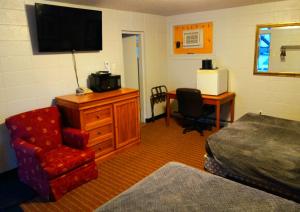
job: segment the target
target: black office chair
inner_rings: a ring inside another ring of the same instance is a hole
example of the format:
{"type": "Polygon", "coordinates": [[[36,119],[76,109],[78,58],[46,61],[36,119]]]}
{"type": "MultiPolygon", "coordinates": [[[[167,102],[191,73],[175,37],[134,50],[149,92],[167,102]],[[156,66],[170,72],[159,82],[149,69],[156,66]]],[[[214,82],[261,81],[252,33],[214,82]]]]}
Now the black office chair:
{"type": "Polygon", "coordinates": [[[184,128],[183,132],[185,135],[185,133],[193,130],[197,130],[202,136],[203,134],[203,130],[209,125],[198,122],[200,121],[198,119],[207,117],[210,114],[214,112],[214,106],[208,105],[204,105],[203,103],[202,96],[200,90],[196,89],[188,88],[178,88],[176,91],[176,95],[178,103],[178,111],[182,116],[184,121],[188,123],[189,124],[183,126],[184,128]]]}

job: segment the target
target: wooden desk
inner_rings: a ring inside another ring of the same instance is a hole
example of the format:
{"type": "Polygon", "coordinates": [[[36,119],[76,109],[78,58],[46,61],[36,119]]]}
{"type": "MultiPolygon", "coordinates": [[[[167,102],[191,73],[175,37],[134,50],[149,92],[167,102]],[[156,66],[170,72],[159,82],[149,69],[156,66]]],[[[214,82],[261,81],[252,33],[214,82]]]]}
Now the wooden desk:
{"type": "MultiPolygon", "coordinates": [[[[215,105],[216,107],[216,129],[219,130],[220,128],[220,115],[221,105],[225,103],[230,102],[230,116],[231,114],[230,121],[233,122],[234,120],[234,105],[235,93],[230,92],[226,92],[217,96],[209,95],[202,95],[203,101],[204,104],[215,105]]],[[[167,93],[166,110],[167,110],[166,125],[169,126],[169,121],[171,113],[170,100],[172,99],[176,99],[176,91],[171,91],[167,93]]]]}

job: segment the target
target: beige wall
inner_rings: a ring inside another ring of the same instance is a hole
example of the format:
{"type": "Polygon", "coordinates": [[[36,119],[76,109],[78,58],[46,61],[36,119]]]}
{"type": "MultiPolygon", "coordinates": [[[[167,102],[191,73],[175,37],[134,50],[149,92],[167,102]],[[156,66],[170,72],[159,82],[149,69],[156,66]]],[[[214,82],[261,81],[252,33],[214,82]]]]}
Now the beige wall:
{"type": "MultiPolygon", "coordinates": [[[[9,146],[9,141],[6,128],[2,125],[5,118],[11,115],[35,108],[50,106],[55,96],[74,93],[77,86],[75,79],[71,54],[43,54],[33,53],[32,47],[37,47],[35,32],[33,6],[35,0],[0,0],[0,125],[0,172],[13,168],[16,166],[14,153],[9,146]]],[[[122,30],[131,31],[143,31],[145,36],[144,41],[145,69],[145,97],[147,106],[146,111],[147,117],[151,117],[151,112],[149,102],[151,87],[166,81],[167,74],[162,74],[166,68],[166,18],[164,17],[139,13],[118,11],[116,10],[102,9],[103,23],[103,51],[88,53],[79,53],[76,55],[79,79],[81,86],[86,86],[86,80],[88,75],[92,72],[103,70],[104,66],[104,61],[109,61],[111,65],[113,74],[123,74],[122,30]]]]}
{"type": "Polygon", "coordinates": [[[295,22],[300,22],[300,1],[295,0],[277,2],[227,9],[195,13],[172,16],[168,17],[168,23],[167,27],[168,31],[168,84],[171,89],[184,86],[192,87],[196,87],[196,74],[195,70],[201,66],[201,59],[210,58],[214,59],[219,67],[225,67],[229,69],[229,90],[236,92],[235,118],[238,118],[247,112],[261,113],[296,120],[300,120],[300,78],[257,76],[253,76],[253,71],[255,40],[255,32],[257,24],[295,22]],[[172,26],[179,24],[186,24],[211,21],[214,23],[213,46],[213,53],[208,55],[184,55],[186,56],[173,55],[172,50],[172,26]]]}

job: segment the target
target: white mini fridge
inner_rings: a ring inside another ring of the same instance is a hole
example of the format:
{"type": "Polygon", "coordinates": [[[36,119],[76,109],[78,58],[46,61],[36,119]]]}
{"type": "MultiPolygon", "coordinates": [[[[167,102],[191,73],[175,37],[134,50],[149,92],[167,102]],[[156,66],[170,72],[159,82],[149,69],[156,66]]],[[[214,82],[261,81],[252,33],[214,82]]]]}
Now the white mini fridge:
{"type": "Polygon", "coordinates": [[[228,91],[228,70],[226,69],[222,69],[208,70],[202,69],[204,70],[197,70],[197,89],[199,89],[200,90],[202,94],[211,95],[218,95],[228,91]]]}

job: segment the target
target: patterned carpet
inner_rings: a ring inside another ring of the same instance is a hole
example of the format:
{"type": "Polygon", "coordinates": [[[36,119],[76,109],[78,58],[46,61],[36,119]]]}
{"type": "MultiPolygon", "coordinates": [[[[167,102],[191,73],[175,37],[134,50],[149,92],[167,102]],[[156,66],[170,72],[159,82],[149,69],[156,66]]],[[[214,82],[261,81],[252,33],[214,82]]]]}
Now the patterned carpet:
{"type": "Polygon", "coordinates": [[[87,211],[91,211],[145,177],[169,161],[174,161],[181,162],[203,170],[204,162],[204,157],[205,152],[204,143],[206,137],[212,133],[212,131],[204,131],[204,138],[197,132],[190,132],[186,134],[182,134],[182,128],[172,120],[170,126],[166,127],[163,118],[152,123],[144,124],[141,130],[142,140],[141,145],[136,145],[105,161],[98,165],[99,175],[98,179],[91,181],[68,193],[57,202],[44,202],[38,199],[20,205],[24,211],[87,211]]]}

